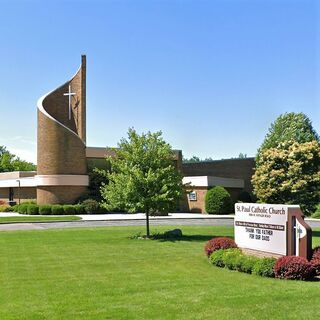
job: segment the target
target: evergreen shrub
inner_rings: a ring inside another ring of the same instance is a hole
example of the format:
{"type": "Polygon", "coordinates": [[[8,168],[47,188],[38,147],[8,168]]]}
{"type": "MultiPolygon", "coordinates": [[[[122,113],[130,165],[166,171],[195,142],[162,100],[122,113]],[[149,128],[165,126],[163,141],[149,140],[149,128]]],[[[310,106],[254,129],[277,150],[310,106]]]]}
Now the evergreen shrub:
{"type": "Polygon", "coordinates": [[[217,186],[207,191],[205,198],[205,208],[207,213],[212,214],[229,214],[234,211],[233,210],[233,203],[230,195],[228,191],[224,188],[220,186],[217,186]]]}
{"type": "Polygon", "coordinates": [[[68,215],[72,215],[76,214],[75,206],[73,205],[63,205],[64,214],[68,215]]]}
{"type": "Polygon", "coordinates": [[[27,214],[27,212],[28,204],[24,203],[23,203],[19,205],[18,205],[17,209],[18,213],[23,214],[27,214]]]}
{"type": "Polygon", "coordinates": [[[51,214],[54,215],[63,215],[64,213],[64,207],[61,205],[55,204],[57,205],[52,205],[51,208],[51,214]]]}
{"type": "Polygon", "coordinates": [[[39,208],[39,214],[42,215],[50,215],[51,213],[51,207],[53,206],[49,205],[40,205],[39,208]]]}
{"type": "Polygon", "coordinates": [[[38,215],[39,213],[39,206],[38,206],[34,204],[29,204],[27,207],[27,214],[32,215],[38,215]]]}
{"type": "Polygon", "coordinates": [[[75,213],[79,215],[81,214],[85,214],[86,213],[85,211],[85,207],[81,204],[76,204],[75,206],[74,204],[75,213]]]}

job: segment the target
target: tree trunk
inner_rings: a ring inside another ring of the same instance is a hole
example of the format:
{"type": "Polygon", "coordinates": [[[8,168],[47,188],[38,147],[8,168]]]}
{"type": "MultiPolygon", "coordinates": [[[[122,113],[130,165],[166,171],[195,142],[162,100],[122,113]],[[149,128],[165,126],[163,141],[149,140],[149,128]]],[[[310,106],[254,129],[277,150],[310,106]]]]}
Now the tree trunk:
{"type": "Polygon", "coordinates": [[[147,210],[146,213],[146,231],[147,235],[146,235],[148,239],[150,237],[150,233],[149,222],[149,210],[147,210]]]}

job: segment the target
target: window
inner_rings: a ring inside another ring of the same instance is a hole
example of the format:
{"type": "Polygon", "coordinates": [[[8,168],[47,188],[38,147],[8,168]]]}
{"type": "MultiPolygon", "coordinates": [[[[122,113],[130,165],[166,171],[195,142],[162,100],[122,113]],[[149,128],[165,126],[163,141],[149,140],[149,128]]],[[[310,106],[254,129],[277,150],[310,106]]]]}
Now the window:
{"type": "Polygon", "coordinates": [[[197,193],[194,191],[192,191],[188,193],[188,197],[189,201],[197,201],[197,193]]]}

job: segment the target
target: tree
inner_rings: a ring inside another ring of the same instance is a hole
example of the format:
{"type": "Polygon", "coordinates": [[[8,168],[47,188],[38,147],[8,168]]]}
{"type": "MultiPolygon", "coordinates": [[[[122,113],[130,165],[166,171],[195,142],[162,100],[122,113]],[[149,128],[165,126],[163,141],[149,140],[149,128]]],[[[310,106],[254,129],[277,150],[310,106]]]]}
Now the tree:
{"type": "Polygon", "coordinates": [[[146,221],[147,237],[150,237],[149,224],[149,215],[158,212],[168,212],[176,207],[178,201],[181,197],[183,193],[182,175],[177,170],[174,165],[173,151],[170,145],[163,140],[161,132],[151,133],[150,132],[140,135],[133,129],[129,129],[127,139],[121,139],[117,149],[114,149],[115,157],[108,157],[107,160],[112,165],[109,171],[103,171],[109,182],[101,187],[101,193],[104,200],[102,205],[108,210],[120,209],[129,212],[142,212],[146,214],[146,221]]]}
{"type": "Polygon", "coordinates": [[[183,163],[192,163],[203,162],[214,161],[212,157],[207,157],[204,159],[199,158],[198,156],[193,156],[190,158],[183,158],[183,163]]]}
{"type": "Polygon", "coordinates": [[[301,113],[296,113],[292,112],[290,113],[285,113],[281,115],[272,123],[266,136],[259,150],[257,158],[259,158],[259,154],[265,150],[271,148],[275,148],[281,143],[286,142],[290,140],[300,143],[309,142],[315,140],[319,141],[319,136],[313,128],[310,120],[305,114],[301,113]]]}
{"type": "Polygon", "coordinates": [[[271,126],[258,152],[256,159],[256,168],[252,180],[255,195],[262,201],[272,203],[277,203],[300,204],[303,210],[309,215],[314,209],[315,202],[319,202],[319,185],[317,182],[319,171],[319,137],[313,127],[309,118],[304,113],[295,113],[291,112],[279,116],[271,126]],[[305,154],[300,151],[304,150],[305,154]]]}
{"type": "Polygon", "coordinates": [[[245,154],[241,152],[241,154],[240,152],[237,158],[240,159],[246,159],[247,158],[247,154],[245,154]]]}
{"type": "Polygon", "coordinates": [[[32,163],[22,160],[18,157],[8,151],[4,146],[0,146],[0,172],[21,171],[34,171],[36,170],[36,166],[32,163]]]}
{"type": "Polygon", "coordinates": [[[258,198],[264,202],[273,203],[299,204],[304,212],[308,215],[313,213],[317,204],[320,202],[320,145],[318,141],[314,140],[310,142],[299,143],[292,140],[278,144],[277,148],[269,148],[260,153],[260,163],[257,167],[252,179],[254,191],[258,198]]]}

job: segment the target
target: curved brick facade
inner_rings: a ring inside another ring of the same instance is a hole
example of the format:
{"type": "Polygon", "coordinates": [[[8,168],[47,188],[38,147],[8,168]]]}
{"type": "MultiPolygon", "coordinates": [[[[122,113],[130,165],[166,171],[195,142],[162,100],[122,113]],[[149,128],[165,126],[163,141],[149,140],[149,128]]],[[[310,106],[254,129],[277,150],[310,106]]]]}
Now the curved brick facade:
{"type": "MultiPolygon", "coordinates": [[[[37,174],[42,176],[59,175],[87,175],[86,148],[86,57],[82,56],[82,64],[75,76],[64,84],[40,99],[38,102],[38,149],[37,174]],[[63,94],[69,92],[69,85],[72,93],[76,93],[71,98],[71,116],[69,119],[69,98],[63,94]]],[[[86,191],[86,186],[76,186],[71,183],[67,185],[48,186],[44,185],[37,188],[37,200],[39,204],[50,203],[72,203],[86,191]]]]}

